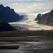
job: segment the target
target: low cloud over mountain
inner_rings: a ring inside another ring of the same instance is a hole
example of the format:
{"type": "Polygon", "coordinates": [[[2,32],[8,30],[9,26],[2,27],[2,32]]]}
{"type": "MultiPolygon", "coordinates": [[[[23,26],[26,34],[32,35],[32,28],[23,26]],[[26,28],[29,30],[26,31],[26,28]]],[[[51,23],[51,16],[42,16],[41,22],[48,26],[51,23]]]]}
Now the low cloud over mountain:
{"type": "Polygon", "coordinates": [[[53,10],[50,10],[52,11],[44,14],[38,14],[36,19],[34,20],[36,20],[38,24],[49,25],[49,26],[53,26],[53,10]]]}

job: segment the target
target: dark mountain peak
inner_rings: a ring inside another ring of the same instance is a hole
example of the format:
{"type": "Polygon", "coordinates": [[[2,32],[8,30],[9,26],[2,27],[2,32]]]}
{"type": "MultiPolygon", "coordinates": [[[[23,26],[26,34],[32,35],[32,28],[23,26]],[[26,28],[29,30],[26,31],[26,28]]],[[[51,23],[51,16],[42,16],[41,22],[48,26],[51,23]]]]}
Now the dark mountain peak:
{"type": "Polygon", "coordinates": [[[53,26],[53,10],[50,11],[50,12],[43,14],[38,14],[36,19],[34,20],[36,20],[38,24],[48,25],[53,26]]]}
{"type": "Polygon", "coordinates": [[[18,21],[24,19],[25,16],[24,15],[20,15],[15,12],[13,8],[12,10],[11,8],[7,6],[8,7],[4,7],[3,5],[0,5],[0,20],[7,22],[13,22],[18,21]]]}
{"type": "Polygon", "coordinates": [[[10,31],[17,30],[15,29],[7,23],[12,22],[19,21],[23,19],[24,19],[25,16],[24,15],[20,15],[15,12],[13,8],[12,10],[11,8],[7,6],[8,7],[4,7],[3,5],[0,5],[0,31],[10,31]]]}
{"type": "Polygon", "coordinates": [[[37,21],[41,19],[41,14],[38,14],[36,19],[35,20],[37,21]]]}
{"type": "Polygon", "coordinates": [[[0,5],[0,9],[3,8],[5,7],[2,5],[0,5]]]}

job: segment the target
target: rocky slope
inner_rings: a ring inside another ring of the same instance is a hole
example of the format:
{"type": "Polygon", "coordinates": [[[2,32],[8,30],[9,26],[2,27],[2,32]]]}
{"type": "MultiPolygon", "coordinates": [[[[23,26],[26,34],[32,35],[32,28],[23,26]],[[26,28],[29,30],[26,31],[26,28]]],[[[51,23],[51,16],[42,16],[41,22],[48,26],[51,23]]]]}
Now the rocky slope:
{"type": "Polygon", "coordinates": [[[50,10],[52,11],[44,14],[38,14],[37,18],[34,20],[36,20],[38,24],[48,25],[53,26],[53,10],[50,10]]]}

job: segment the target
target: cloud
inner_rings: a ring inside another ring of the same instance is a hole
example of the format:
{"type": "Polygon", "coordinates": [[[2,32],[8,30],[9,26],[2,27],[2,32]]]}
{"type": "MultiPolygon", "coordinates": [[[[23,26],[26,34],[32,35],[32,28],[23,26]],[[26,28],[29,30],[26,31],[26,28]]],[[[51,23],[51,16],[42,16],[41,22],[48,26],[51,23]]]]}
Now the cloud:
{"type": "Polygon", "coordinates": [[[16,12],[20,12],[23,13],[21,12],[25,13],[24,12],[28,13],[32,13],[35,12],[36,13],[41,11],[42,12],[49,10],[51,10],[53,7],[53,0],[1,0],[0,3],[1,4],[3,4],[5,6],[9,6],[15,10],[16,12]],[[32,4],[33,4],[33,5],[32,6],[32,4]],[[37,6],[37,4],[38,4],[38,5],[37,6]]]}
{"type": "Polygon", "coordinates": [[[42,3],[40,2],[45,3],[52,3],[53,1],[53,0],[0,0],[0,4],[4,4],[7,5],[5,4],[17,3],[42,3]]]}
{"type": "Polygon", "coordinates": [[[9,6],[14,9],[16,12],[21,13],[37,13],[41,12],[39,13],[46,11],[53,9],[52,5],[53,7],[53,4],[49,4],[39,3],[34,3],[33,5],[31,4],[24,4],[14,3],[11,5],[9,6]],[[37,4],[38,4],[38,5],[37,6],[37,4]]]}

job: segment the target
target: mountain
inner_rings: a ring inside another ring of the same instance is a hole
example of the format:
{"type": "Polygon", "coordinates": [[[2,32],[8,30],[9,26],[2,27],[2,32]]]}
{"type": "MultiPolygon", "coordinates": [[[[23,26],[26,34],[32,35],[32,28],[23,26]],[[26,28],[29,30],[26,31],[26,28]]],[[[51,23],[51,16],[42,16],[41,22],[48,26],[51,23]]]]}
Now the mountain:
{"type": "Polygon", "coordinates": [[[2,5],[0,5],[0,21],[11,22],[19,21],[23,19],[24,19],[25,16],[24,15],[20,15],[16,13],[15,13],[14,9],[11,9],[11,8],[7,6],[5,7],[2,5]]]}
{"type": "Polygon", "coordinates": [[[7,23],[3,22],[1,22],[0,25],[0,32],[7,31],[15,31],[16,29],[11,26],[7,23]]]}
{"type": "Polygon", "coordinates": [[[34,20],[37,21],[38,24],[49,25],[49,26],[53,26],[53,10],[50,11],[50,12],[43,14],[38,14],[36,19],[34,20]]]}
{"type": "Polygon", "coordinates": [[[13,27],[9,25],[11,24],[7,24],[10,22],[14,22],[19,21],[23,19],[24,19],[25,16],[24,15],[20,15],[16,13],[15,13],[14,9],[11,9],[11,8],[7,6],[7,7],[2,6],[4,5],[0,5],[0,32],[3,31],[12,31],[17,30],[13,27]]]}

